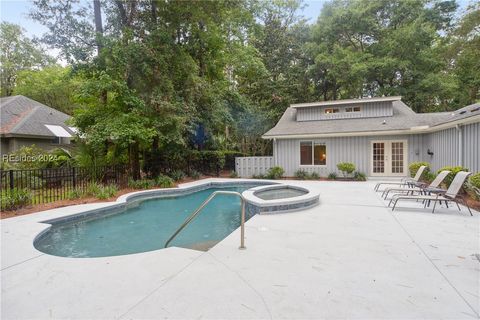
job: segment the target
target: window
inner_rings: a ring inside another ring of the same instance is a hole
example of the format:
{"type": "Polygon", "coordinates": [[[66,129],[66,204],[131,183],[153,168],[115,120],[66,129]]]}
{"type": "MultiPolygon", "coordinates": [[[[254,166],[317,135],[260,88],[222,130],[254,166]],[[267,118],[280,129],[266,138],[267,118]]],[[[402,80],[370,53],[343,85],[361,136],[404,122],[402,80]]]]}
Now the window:
{"type": "Polygon", "coordinates": [[[348,107],[344,110],[347,112],[360,112],[361,110],[361,108],[359,107],[348,107]]]}
{"type": "Polygon", "coordinates": [[[337,108],[326,108],[325,110],[325,114],[327,114],[338,113],[339,111],[339,109],[337,108]]]}
{"type": "Polygon", "coordinates": [[[300,141],[300,165],[326,165],[326,145],[323,143],[318,143],[311,141],[300,141]]]}

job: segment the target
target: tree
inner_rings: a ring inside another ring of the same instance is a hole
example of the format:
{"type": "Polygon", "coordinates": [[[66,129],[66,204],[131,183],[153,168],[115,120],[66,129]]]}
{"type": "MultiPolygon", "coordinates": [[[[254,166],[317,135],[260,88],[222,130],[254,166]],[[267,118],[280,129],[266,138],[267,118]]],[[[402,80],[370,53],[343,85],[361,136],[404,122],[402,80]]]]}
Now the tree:
{"type": "Polygon", "coordinates": [[[24,31],[20,26],[3,21],[0,25],[0,62],[1,84],[1,96],[11,96],[15,86],[18,73],[23,70],[37,69],[43,66],[47,65],[54,60],[45,54],[39,44],[29,39],[24,33],[24,31]]]}
{"type": "Polygon", "coordinates": [[[74,94],[78,89],[82,81],[79,77],[74,77],[70,67],[63,67],[56,65],[52,65],[39,70],[24,70],[19,72],[17,78],[16,85],[13,91],[13,95],[23,95],[35,100],[46,105],[71,115],[75,106],[75,101],[74,94]]]}

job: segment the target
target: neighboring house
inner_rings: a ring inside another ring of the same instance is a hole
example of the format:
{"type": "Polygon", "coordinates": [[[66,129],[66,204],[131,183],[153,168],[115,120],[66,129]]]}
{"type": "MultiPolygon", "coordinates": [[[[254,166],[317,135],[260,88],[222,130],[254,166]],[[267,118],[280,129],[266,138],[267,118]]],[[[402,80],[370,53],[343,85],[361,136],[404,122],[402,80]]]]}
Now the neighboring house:
{"type": "Polygon", "coordinates": [[[281,166],[285,171],[286,176],[293,176],[295,172],[300,169],[310,172],[314,171],[325,177],[332,172],[338,172],[336,165],[340,162],[353,162],[358,170],[370,176],[408,176],[408,164],[415,161],[426,161],[432,164],[433,170],[449,165],[462,165],[474,172],[480,171],[480,104],[474,104],[452,112],[417,114],[401,101],[401,97],[381,97],[372,98],[293,104],[287,109],[275,127],[264,134],[263,138],[273,140],[273,157],[268,166],[281,166]]]}
{"type": "Polygon", "coordinates": [[[0,98],[0,137],[1,145],[0,154],[2,155],[10,153],[19,149],[23,146],[35,145],[47,151],[61,147],[68,147],[74,134],[74,128],[67,126],[66,121],[71,117],[66,114],[23,96],[13,96],[0,98]]]}

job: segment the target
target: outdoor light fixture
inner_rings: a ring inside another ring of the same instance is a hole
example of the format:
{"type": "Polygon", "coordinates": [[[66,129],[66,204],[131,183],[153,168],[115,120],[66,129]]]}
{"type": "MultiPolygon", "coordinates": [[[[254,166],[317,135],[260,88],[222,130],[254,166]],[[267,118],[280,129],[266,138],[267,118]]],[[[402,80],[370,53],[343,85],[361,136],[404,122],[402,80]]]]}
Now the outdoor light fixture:
{"type": "Polygon", "coordinates": [[[434,155],[433,150],[432,152],[429,148],[427,151],[427,153],[428,155],[433,156],[434,155]]]}

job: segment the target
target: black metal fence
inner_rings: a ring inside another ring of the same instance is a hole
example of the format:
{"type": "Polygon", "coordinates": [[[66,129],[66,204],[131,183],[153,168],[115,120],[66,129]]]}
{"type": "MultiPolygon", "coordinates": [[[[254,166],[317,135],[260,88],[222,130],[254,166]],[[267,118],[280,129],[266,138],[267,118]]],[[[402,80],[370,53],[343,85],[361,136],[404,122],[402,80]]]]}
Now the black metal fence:
{"type": "Polygon", "coordinates": [[[93,168],[71,167],[22,170],[0,170],[0,189],[2,196],[2,201],[20,191],[28,190],[29,194],[29,204],[39,204],[52,202],[69,198],[71,192],[78,191],[85,192],[90,184],[94,182],[99,183],[104,185],[113,184],[120,188],[128,186],[129,173],[126,166],[106,166],[93,168]]]}

